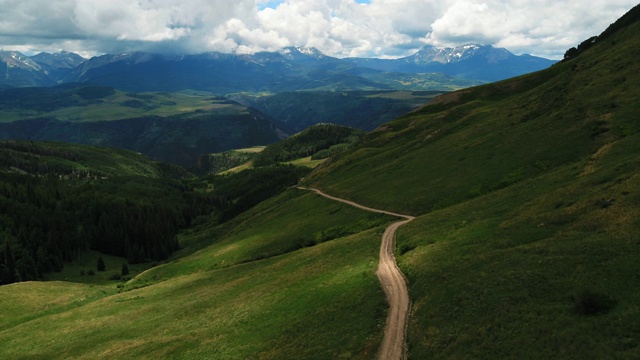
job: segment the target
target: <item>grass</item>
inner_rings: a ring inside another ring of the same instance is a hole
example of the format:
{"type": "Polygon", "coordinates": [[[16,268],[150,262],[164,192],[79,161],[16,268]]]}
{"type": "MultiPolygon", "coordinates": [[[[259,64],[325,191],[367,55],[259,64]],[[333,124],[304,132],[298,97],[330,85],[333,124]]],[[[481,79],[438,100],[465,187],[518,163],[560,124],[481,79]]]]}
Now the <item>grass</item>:
{"type": "Polygon", "coordinates": [[[259,153],[267,146],[255,146],[253,147],[241,149],[235,149],[235,151],[245,153],[250,153],[252,154],[259,153]]]}
{"type": "Polygon", "coordinates": [[[411,244],[413,249],[398,257],[401,269],[407,274],[414,303],[409,329],[410,358],[452,358],[461,357],[484,358],[635,358],[640,356],[640,329],[636,320],[640,315],[637,268],[640,258],[637,240],[640,236],[639,209],[640,178],[636,171],[640,158],[624,159],[621,154],[639,153],[638,138],[634,136],[616,146],[598,161],[597,170],[588,175],[581,175],[588,163],[565,167],[532,181],[525,181],[504,190],[423,216],[399,230],[399,248],[411,244]]]}
{"type": "Polygon", "coordinates": [[[311,168],[315,168],[316,167],[325,161],[326,159],[311,160],[311,156],[307,157],[294,160],[288,163],[290,164],[298,166],[303,166],[311,168]]]}
{"type": "Polygon", "coordinates": [[[0,333],[35,319],[67,311],[97,300],[115,292],[115,286],[99,286],[87,284],[62,282],[58,281],[50,281],[48,282],[24,282],[7,285],[0,287],[0,305],[3,310],[0,314],[0,333]]]}
{"type": "Polygon", "coordinates": [[[183,233],[179,239],[184,249],[173,262],[150,269],[127,284],[133,287],[190,273],[227,267],[289,253],[302,248],[311,247],[323,242],[379,226],[390,221],[394,217],[361,211],[346,205],[324,200],[309,192],[295,189],[291,189],[275,199],[260,204],[251,211],[240,216],[227,225],[212,227],[204,227],[183,233]],[[213,244],[184,257],[207,242],[213,244]]]}
{"type": "Polygon", "coordinates": [[[254,168],[253,161],[254,160],[251,160],[239,166],[230,169],[219,173],[219,175],[224,175],[228,174],[241,172],[241,171],[254,168]]]}
{"type": "MultiPolygon", "coordinates": [[[[311,193],[292,189],[227,225],[231,231],[222,233],[205,227],[182,235],[186,247],[205,247],[174,262],[148,270],[137,278],[150,280],[145,287],[103,297],[71,307],[64,305],[55,313],[35,313],[27,320],[16,313],[4,315],[10,326],[0,331],[0,341],[8,345],[0,348],[0,357],[16,359],[31,358],[179,358],[208,359],[357,358],[368,359],[374,357],[381,339],[387,305],[375,274],[381,234],[389,219],[331,202],[311,193]],[[344,231],[344,235],[307,247],[298,246],[300,239],[333,226],[340,226],[357,232],[344,231]],[[278,248],[283,249],[266,255],[262,260],[250,261],[253,256],[278,248]]],[[[60,294],[40,290],[50,303],[58,300],[66,305],[88,285],[67,283],[30,283],[10,288],[13,297],[0,296],[3,307],[16,307],[14,299],[36,293],[35,288],[57,284],[69,290],[60,294]]]]}
{"type": "Polygon", "coordinates": [[[132,278],[153,266],[151,263],[133,264],[128,264],[127,258],[112,256],[89,250],[81,254],[78,259],[65,264],[61,272],[55,272],[46,275],[45,281],[55,281],[101,285],[107,286],[111,288],[115,287],[119,281],[116,277],[121,275],[122,265],[126,263],[130,273],[128,277],[132,278]],[[97,271],[97,262],[99,257],[103,257],[106,267],[104,272],[97,271]]]}

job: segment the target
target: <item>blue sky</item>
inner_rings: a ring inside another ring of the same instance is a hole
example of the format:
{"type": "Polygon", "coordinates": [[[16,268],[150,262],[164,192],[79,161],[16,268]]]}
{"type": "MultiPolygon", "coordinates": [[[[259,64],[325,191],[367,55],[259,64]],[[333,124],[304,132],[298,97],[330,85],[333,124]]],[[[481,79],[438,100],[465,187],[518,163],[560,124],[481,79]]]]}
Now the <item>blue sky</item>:
{"type": "Polygon", "coordinates": [[[591,0],[587,7],[583,1],[566,0],[233,0],[28,0],[0,0],[0,48],[22,51],[27,54],[65,50],[77,52],[85,56],[136,50],[157,52],[194,53],[213,51],[243,53],[274,51],[287,46],[313,46],[328,55],[338,57],[374,57],[391,58],[411,55],[426,45],[445,47],[475,43],[503,47],[517,54],[528,54],[559,59],[567,49],[602,31],[609,25],[637,4],[637,0],[591,0]]]}
{"type": "MultiPolygon", "coordinates": [[[[277,8],[277,6],[286,1],[284,0],[266,0],[268,1],[261,2],[257,2],[257,6],[259,10],[263,10],[267,8],[271,8],[273,9],[277,8]]],[[[370,0],[353,0],[357,3],[362,4],[368,4],[372,1],[370,0]]]]}

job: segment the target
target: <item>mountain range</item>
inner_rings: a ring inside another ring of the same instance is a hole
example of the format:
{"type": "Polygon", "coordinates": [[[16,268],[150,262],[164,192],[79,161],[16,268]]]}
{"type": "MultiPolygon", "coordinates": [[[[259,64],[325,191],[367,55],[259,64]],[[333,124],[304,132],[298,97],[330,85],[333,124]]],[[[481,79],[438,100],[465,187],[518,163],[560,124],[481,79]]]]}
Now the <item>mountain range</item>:
{"type": "Polygon", "coordinates": [[[555,61],[527,55],[517,56],[507,50],[485,45],[468,45],[459,47],[440,49],[428,46],[411,56],[393,60],[354,58],[341,59],[329,56],[314,48],[302,47],[288,47],[276,52],[264,52],[242,55],[213,52],[191,55],[167,55],[138,52],[103,55],[85,59],[74,53],[62,52],[54,54],[42,53],[29,57],[15,51],[0,51],[0,72],[5,74],[0,80],[1,86],[47,86],[68,82],[85,82],[112,87],[128,91],[177,91],[187,89],[208,91],[221,94],[240,92],[276,92],[303,90],[378,90],[385,89],[450,90],[489,81],[494,81],[542,69],[552,65],[555,61]]]}

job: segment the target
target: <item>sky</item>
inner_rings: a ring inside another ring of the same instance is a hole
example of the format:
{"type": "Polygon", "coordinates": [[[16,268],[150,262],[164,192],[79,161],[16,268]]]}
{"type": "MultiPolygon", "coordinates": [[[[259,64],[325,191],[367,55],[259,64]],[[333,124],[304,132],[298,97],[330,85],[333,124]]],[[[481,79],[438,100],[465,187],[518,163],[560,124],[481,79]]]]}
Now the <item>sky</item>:
{"type": "Polygon", "coordinates": [[[28,55],[44,52],[72,51],[87,57],[108,53],[135,51],[184,54],[217,51],[228,53],[251,53],[261,51],[275,51],[288,46],[315,47],[329,56],[393,58],[411,55],[426,45],[445,47],[474,43],[506,48],[516,54],[529,54],[560,60],[566,50],[599,33],[638,3],[634,0],[344,0],[0,0],[0,49],[20,51],[28,55]]]}

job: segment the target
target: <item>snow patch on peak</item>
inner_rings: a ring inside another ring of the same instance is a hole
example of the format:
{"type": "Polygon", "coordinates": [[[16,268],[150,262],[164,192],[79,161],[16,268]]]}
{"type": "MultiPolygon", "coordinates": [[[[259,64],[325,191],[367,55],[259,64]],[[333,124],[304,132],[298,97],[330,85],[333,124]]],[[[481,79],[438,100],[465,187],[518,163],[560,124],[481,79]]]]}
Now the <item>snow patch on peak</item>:
{"type": "Polygon", "coordinates": [[[300,53],[308,55],[315,55],[317,52],[317,50],[313,48],[307,47],[296,47],[296,48],[300,53]]]}

